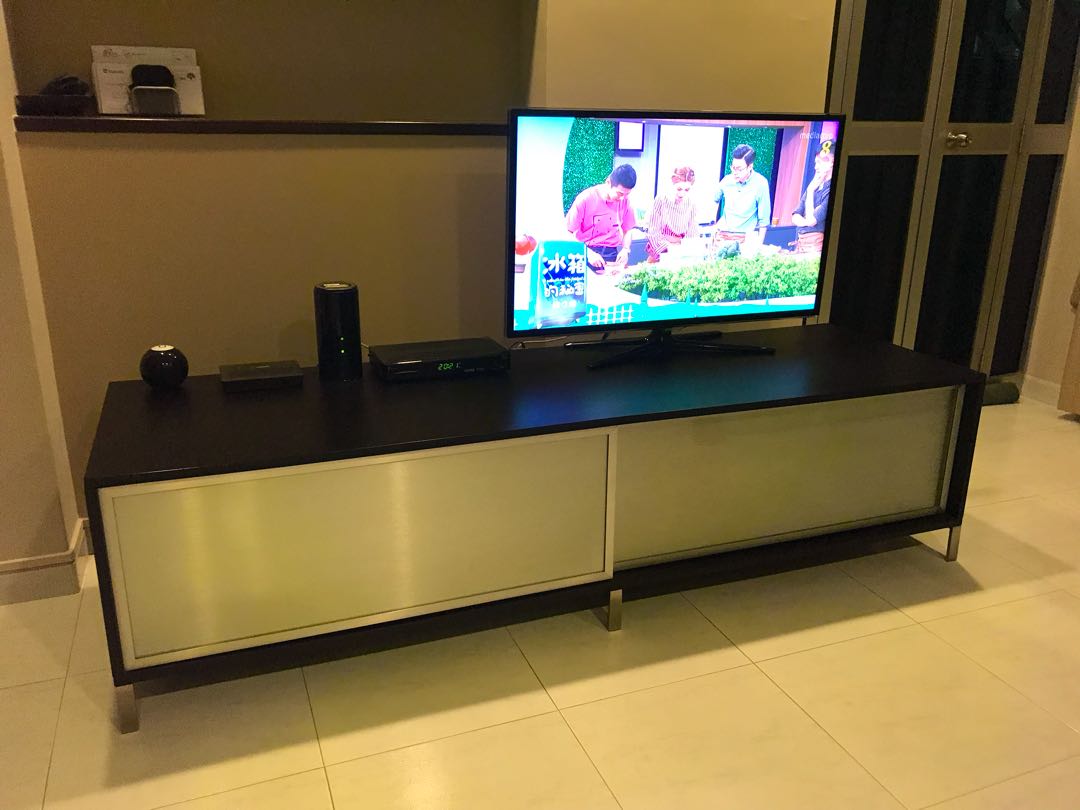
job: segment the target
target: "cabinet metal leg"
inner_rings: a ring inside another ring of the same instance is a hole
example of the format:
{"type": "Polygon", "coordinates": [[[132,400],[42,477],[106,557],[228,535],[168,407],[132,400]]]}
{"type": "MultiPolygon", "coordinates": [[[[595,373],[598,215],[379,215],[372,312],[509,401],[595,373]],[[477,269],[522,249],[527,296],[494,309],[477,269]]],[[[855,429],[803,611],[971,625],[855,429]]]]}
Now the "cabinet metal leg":
{"type": "Polygon", "coordinates": [[[956,526],[949,529],[947,547],[945,557],[945,561],[954,561],[957,559],[961,530],[961,526],[956,526]]]}
{"type": "Polygon", "coordinates": [[[117,728],[121,734],[131,733],[139,730],[139,715],[134,683],[115,687],[115,701],[117,728]]]}
{"type": "Polygon", "coordinates": [[[609,600],[606,617],[606,626],[609,631],[616,631],[621,629],[622,621],[623,593],[621,589],[614,590],[609,593],[609,600]]]}

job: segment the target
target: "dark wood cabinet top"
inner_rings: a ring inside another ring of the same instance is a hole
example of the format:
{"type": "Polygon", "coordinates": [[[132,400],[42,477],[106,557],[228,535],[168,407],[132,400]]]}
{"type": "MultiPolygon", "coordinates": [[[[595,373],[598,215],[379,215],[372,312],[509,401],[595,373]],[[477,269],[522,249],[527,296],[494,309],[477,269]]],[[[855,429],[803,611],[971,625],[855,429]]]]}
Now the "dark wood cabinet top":
{"type": "Polygon", "coordinates": [[[685,356],[590,371],[585,364],[613,349],[529,349],[513,352],[509,374],[398,383],[383,383],[366,365],[362,381],[323,384],[315,369],[306,369],[302,388],[233,393],[223,391],[218,375],[192,376],[176,391],[154,391],[140,380],[109,383],[86,475],[88,488],[302,464],[662,419],[774,407],[978,383],[982,374],[886,343],[869,341],[835,326],[823,325],[730,334],[730,342],[770,345],[777,349],[774,356],[685,356]]]}

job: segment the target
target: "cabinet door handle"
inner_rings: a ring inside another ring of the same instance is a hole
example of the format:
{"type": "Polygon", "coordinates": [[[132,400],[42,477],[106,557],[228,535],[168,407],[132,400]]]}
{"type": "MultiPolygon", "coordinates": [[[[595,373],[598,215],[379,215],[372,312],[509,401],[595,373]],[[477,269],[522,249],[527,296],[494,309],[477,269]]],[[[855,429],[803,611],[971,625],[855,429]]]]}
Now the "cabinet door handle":
{"type": "Polygon", "coordinates": [[[965,132],[956,133],[949,131],[945,137],[945,144],[947,148],[966,148],[972,144],[970,136],[965,132]]]}

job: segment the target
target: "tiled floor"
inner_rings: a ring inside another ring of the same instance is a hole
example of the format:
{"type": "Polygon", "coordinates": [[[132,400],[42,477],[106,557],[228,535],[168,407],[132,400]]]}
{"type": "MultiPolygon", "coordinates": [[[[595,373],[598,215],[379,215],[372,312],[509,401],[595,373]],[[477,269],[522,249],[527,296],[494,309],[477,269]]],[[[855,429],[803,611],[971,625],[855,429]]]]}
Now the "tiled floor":
{"type": "Polygon", "coordinates": [[[122,737],[111,726],[111,688],[93,568],[80,595],[0,608],[0,808],[180,808],[184,810],[346,808],[554,808],[561,809],[822,808],[1057,809],[1080,808],[1080,423],[1035,402],[985,409],[958,563],[943,562],[941,533],[920,538],[927,544],[855,560],[626,604],[623,631],[608,634],[591,613],[573,614],[375,655],[141,698],[142,731],[122,737]]]}

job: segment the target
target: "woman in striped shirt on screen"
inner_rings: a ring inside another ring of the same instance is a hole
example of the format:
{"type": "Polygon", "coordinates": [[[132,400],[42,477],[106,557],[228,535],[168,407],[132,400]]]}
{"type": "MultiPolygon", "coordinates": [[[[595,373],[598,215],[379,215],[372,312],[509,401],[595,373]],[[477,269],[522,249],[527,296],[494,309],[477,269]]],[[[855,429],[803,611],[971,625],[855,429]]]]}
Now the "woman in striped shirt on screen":
{"type": "Polygon", "coordinates": [[[682,244],[683,240],[697,238],[697,217],[694,203],[688,195],[695,179],[695,171],[689,167],[678,167],[673,172],[671,190],[665,194],[658,194],[654,201],[648,221],[648,243],[647,247],[648,261],[654,263],[659,261],[660,255],[668,251],[672,245],[682,244]]]}

